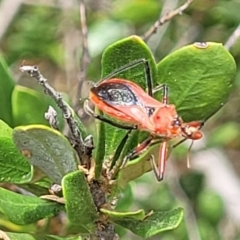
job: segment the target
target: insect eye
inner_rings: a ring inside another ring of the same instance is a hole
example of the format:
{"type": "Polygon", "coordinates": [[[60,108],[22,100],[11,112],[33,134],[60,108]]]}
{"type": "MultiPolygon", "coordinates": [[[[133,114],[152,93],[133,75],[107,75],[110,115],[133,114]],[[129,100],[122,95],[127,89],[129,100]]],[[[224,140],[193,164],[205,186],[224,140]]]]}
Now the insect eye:
{"type": "Polygon", "coordinates": [[[174,119],[173,122],[173,126],[181,126],[181,122],[180,117],[179,119],[178,117],[174,119]]]}

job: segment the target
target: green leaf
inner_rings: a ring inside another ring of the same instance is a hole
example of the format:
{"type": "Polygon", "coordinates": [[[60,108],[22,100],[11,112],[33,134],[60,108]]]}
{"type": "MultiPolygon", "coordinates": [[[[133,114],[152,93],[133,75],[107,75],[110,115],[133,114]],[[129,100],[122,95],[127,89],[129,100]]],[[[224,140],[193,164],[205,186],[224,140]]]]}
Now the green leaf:
{"type": "Polygon", "coordinates": [[[113,17],[119,21],[120,20],[124,22],[130,22],[135,25],[140,26],[145,24],[147,18],[147,21],[152,22],[156,21],[156,20],[159,16],[158,17],[160,10],[161,5],[157,2],[153,1],[144,1],[134,0],[130,1],[124,0],[116,1],[114,1],[111,13],[113,17]]]}
{"type": "Polygon", "coordinates": [[[143,220],[145,217],[146,216],[144,210],[141,210],[143,209],[133,212],[122,212],[110,211],[106,209],[101,208],[100,211],[106,215],[112,220],[114,221],[115,220],[121,220],[126,218],[130,219],[139,220],[143,220]]]}
{"type": "Polygon", "coordinates": [[[42,102],[44,102],[39,93],[32,89],[25,87],[17,85],[14,89],[12,95],[12,103],[13,109],[14,125],[16,126],[21,125],[33,124],[35,123],[48,125],[47,119],[46,121],[44,117],[44,112],[46,112],[48,107],[42,102]]]}
{"type": "Polygon", "coordinates": [[[63,195],[65,200],[65,204],[68,217],[72,225],[77,225],[84,228],[89,231],[92,231],[94,228],[94,222],[96,221],[97,217],[96,207],[95,207],[89,187],[86,180],[84,173],[80,171],[76,171],[65,176],[62,180],[62,185],[63,195]]]}
{"type": "Polygon", "coordinates": [[[141,221],[139,220],[125,218],[120,220],[114,220],[114,224],[115,223],[121,226],[130,230],[137,235],[138,235],[146,239],[161,232],[174,229],[178,227],[183,217],[183,210],[182,208],[178,208],[170,211],[157,211],[152,214],[148,217],[141,221]]]}
{"type": "MultiPolygon", "coordinates": [[[[105,126],[106,125],[99,121],[98,120],[96,124],[97,136],[98,136],[94,153],[95,155],[94,159],[95,161],[95,178],[98,179],[101,177],[102,171],[102,167],[105,154],[105,130],[106,130],[105,126]]],[[[97,110],[97,114],[101,114],[103,113],[97,110]]]]}
{"type": "Polygon", "coordinates": [[[37,198],[39,197],[27,196],[21,195],[2,188],[0,188],[0,211],[8,217],[10,221],[14,222],[14,223],[22,225],[32,223],[44,218],[50,217],[56,215],[60,211],[64,209],[64,205],[57,203],[44,200],[37,198]]]}
{"type": "Polygon", "coordinates": [[[32,178],[31,167],[29,163],[26,158],[22,155],[16,147],[12,139],[12,134],[13,130],[7,124],[0,120],[0,182],[6,182],[18,184],[29,182],[32,178]]]}
{"type": "MultiPolygon", "coordinates": [[[[153,81],[155,80],[157,75],[154,57],[153,56],[150,50],[140,37],[136,36],[130,36],[130,37],[120,40],[114,43],[105,49],[102,58],[102,78],[110,74],[115,70],[123,66],[136,60],[144,58],[148,60],[150,65],[153,81]]],[[[130,80],[135,82],[143,88],[146,88],[146,80],[145,76],[144,67],[141,63],[140,65],[127,70],[113,77],[119,77],[130,80]]]]}
{"type": "Polygon", "coordinates": [[[45,94],[23,86],[17,85],[16,85],[13,91],[12,96],[12,103],[14,123],[14,126],[24,125],[31,124],[39,124],[50,125],[47,121],[44,116],[44,113],[47,112],[49,106],[51,105],[57,112],[58,119],[60,124],[59,128],[61,129],[63,126],[63,121],[62,114],[60,110],[56,105],[54,101],[48,96],[45,94]]]}
{"type": "Polygon", "coordinates": [[[6,63],[2,56],[0,55],[0,100],[0,119],[4,120],[7,123],[11,126],[12,126],[12,110],[11,97],[13,89],[15,84],[8,70],[7,64],[6,63]]]}
{"type": "MultiPolygon", "coordinates": [[[[140,37],[136,36],[132,36],[116,42],[108,47],[104,52],[102,58],[102,77],[106,77],[107,75],[111,73],[115,70],[127,64],[140,59],[144,58],[148,60],[150,65],[153,81],[154,82],[156,78],[156,67],[154,58],[150,50],[146,44],[142,41],[140,37]]],[[[126,133],[126,131],[111,126],[106,123],[106,130],[105,134],[106,142],[105,146],[106,148],[106,156],[111,155],[116,149],[119,144],[126,133]]],[[[145,70],[143,64],[140,64],[137,66],[129,69],[120,73],[112,77],[117,78],[115,77],[131,80],[139,85],[145,89],[146,87],[146,83],[145,70]]],[[[103,145],[98,148],[103,149],[104,147],[103,145]]],[[[130,141],[133,143],[137,144],[137,142],[130,141]]],[[[129,149],[124,151],[129,152],[129,149]]]]}
{"type": "Polygon", "coordinates": [[[12,136],[12,131],[13,131],[11,127],[6,123],[4,121],[0,120],[0,136],[8,137],[11,138],[12,136]]]}
{"type": "Polygon", "coordinates": [[[53,129],[43,125],[30,125],[14,128],[13,134],[14,142],[19,149],[28,157],[31,164],[37,167],[41,170],[51,179],[56,183],[60,184],[63,176],[70,172],[77,170],[77,159],[76,154],[74,150],[67,139],[59,132],[53,129]]]}
{"type": "Polygon", "coordinates": [[[12,240],[81,240],[83,239],[79,236],[67,237],[62,237],[50,235],[38,235],[34,234],[20,233],[14,233],[6,232],[7,236],[12,240]]]}
{"type": "Polygon", "coordinates": [[[124,189],[129,182],[141,176],[145,173],[152,170],[152,168],[149,159],[150,159],[150,155],[153,155],[156,161],[158,158],[159,148],[159,144],[156,145],[152,146],[148,149],[148,150],[144,152],[137,158],[128,162],[128,163],[125,167],[120,170],[118,178],[118,186],[123,189],[124,189]]]}
{"type": "MultiPolygon", "coordinates": [[[[169,102],[175,104],[179,115],[187,122],[197,120],[206,120],[222,107],[227,100],[231,91],[233,83],[233,78],[236,71],[236,65],[234,59],[226,49],[219,43],[214,43],[208,42],[207,45],[196,43],[182,48],[170,54],[157,64],[158,74],[158,84],[166,83],[169,87],[169,102]]],[[[161,99],[158,93],[158,99],[161,99]]]]}
{"type": "MultiPolygon", "coordinates": [[[[129,184],[122,190],[121,191],[121,197],[118,199],[116,207],[115,206],[114,211],[129,211],[130,207],[134,203],[135,203],[133,190],[132,190],[134,187],[134,185],[129,184]]],[[[114,195],[114,188],[112,192],[111,190],[112,197],[113,196],[115,197],[117,194],[118,196],[119,192],[119,191],[114,195]]],[[[108,199],[111,200],[111,196],[110,195],[108,199]]]]}

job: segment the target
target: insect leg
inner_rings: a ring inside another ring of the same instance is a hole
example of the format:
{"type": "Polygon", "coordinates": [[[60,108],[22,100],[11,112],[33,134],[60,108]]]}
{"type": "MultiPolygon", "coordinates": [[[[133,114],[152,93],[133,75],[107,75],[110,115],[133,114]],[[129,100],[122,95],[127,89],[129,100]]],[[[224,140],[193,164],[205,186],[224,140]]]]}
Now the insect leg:
{"type": "Polygon", "coordinates": [[[119,144],[112,159],[111,165],[109,169],[110,170],[114,167],[117,161],[120,156],[125,145],[127,140],[128,139],[130,134],[132,130],[129,130],[123,138],[119,144]]]}
{"type": "MultiPolygon", "coordinates": [[[[137,155],[138,155],[145,149],[149,146],[153,138],[151,135],[149,138],[148,138],[144,141],[131,152],[122,160],[124,161],[119,161],[117,162],[112,170],[112,172],[111,179],[115,179],[115,178],[119,171],[120,170],[124,167],[131,158],[137,155]]],[[[130,134],[130,130],[125,137],[123,139],[120,144],[122,143],[124,139],[128,139],[126,138],[127,136],[129,132],[130,134]]]]}
{"type": "Polygon", "coordinates": [[[144,63],[145,71],[146,85],[148,93],[149,96],[153,97],[153,83],[151,74],[149,62],[146,59],[144,63]]]}
{"type": "Polygon", "coordinates": [[[121,73],[137,66],[141,64],[145,65],[144,66],[144,69],[145,73],[146,81],[148,92],[148,93],[151,97],[153,92],[152,79],[151,74],[149,61],[146,59],[142,58],[131,62],[115,70],[111,73],[102,79],[97,82],[96,85],[97,86],[103,81],[109,79],[110,79],[115,76],[121,73]]]}
{"type": "Polygon", "coordinates": [[[160,85],[154,88],[153,90],[153,94],[161,90],[163,91],[162,103],[167,104],[168,104],[168,86],[165,84],[161,84],[163,85],[160,85]]]}
{"type": "Polygon", "coordinates": [[[153,171],[158,181],[162,181],[164,176],[165,166],[165,165],[167,158],[167,148],[168,146],[167,141],[164,141],[160,146],[159,153],[158,166],[157,166],[153,155],[152,154],[150,160],[152,167],[153,171]]]}
{"type": "Polygon", "coordinates": [[[149,146],[153,139],[153,136],[151,136],[149,137],[145,140],[131,152],[124,158],[122,163],[121,168],[123,168],[132,157],[133,159],[133,157],[138,155],[149,146]]]}
{"type": "Polygon", "coordinates": [[[121,123],[114,122],[109,119],[104,117],[104,116],[96,114],[94,112],[89,106],[89,101],[87,100],[85,100],[84,105],[85,106],[83,106],[86,113],[91,116],[95,118],[111,125],[122,129],[129,130],[136,130],[138,128],[137,125],[134,125],[130,126],[119,124],[121,123]]]}

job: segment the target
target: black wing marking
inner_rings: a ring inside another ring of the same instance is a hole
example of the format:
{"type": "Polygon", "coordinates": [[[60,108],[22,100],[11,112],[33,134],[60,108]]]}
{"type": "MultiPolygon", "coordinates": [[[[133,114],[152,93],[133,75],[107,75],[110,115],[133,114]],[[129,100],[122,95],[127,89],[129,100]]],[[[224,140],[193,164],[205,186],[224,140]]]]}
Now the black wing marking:
{"type": "Polygon", "coordinates": [[[95,94],[101,99],[107,103],[111,105],[121,105],[125,106],[140,105],[140,103],[138,99],[134,93],[128,86],[127,84],[119,83],[109,83],[105,82],[107,83],[102,83],[101,85],[92,88],[91,91],[95,94]]]}
{"type": "Polygon", "coordinates": [[[107,83],[102,83],[101,85],[92,88],[91,91],[101,99],[108,104],[112,106],[132,106],[136,105],[141,106],[145,109],[146,112],[149,117],[154,113],[155,109],[155,107],[147,106],[142,106],[142,104],[137,97],[130,87],[127,84],[123,83],[113,83],[105,82],[107,83]]]}

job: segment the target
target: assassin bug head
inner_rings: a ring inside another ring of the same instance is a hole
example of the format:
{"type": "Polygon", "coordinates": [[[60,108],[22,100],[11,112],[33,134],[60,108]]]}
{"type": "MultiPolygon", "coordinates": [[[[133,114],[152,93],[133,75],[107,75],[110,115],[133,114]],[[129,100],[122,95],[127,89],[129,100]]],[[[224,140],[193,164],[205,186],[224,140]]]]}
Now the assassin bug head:
{"type": "MultiPolygon", "coordinates": [[[[172,147],[175,147],[182,143],[188,139],[195,140],[202,138],[202,134],[200,131],[201,126],[202,128],[203,122],[196,122],[184,123],[177,115],[176,117],[172,119],[171,125],[172,126],[167,129],[166,135],[166,137],[168,133],[169,135],[168,139],[165,139],[160,146],[159,152],[159,156],[158,165],[156,165],[153,155],[151,156],[150,161],[157,180],[162,181],[164,176],[165,166],[165,165],[167,158],[167,154],[168,150],[167,145],[167,141],[172,138],[180,136],[181,136],[185,137],[172,147]]],[[[187,165],[190,166],[189,161],[189,156],[187,160],[187,165]]],[[[192,144],[191,145],[189,151],[191,150],[192,144]]],[[[160,111],[159,111],[159,113],[164,113],[160,111]]]]}
{"type": "Polygon", "coordinates": [[[182,128],[182,132],[184,137],[188,139],[197,140],[201,138],[202,138],[202,134],[200,130],[201,126],[202,128],[203,122],[198,121],[200,122],[195,121],[197,122],[183,123],[182,128]]]}

